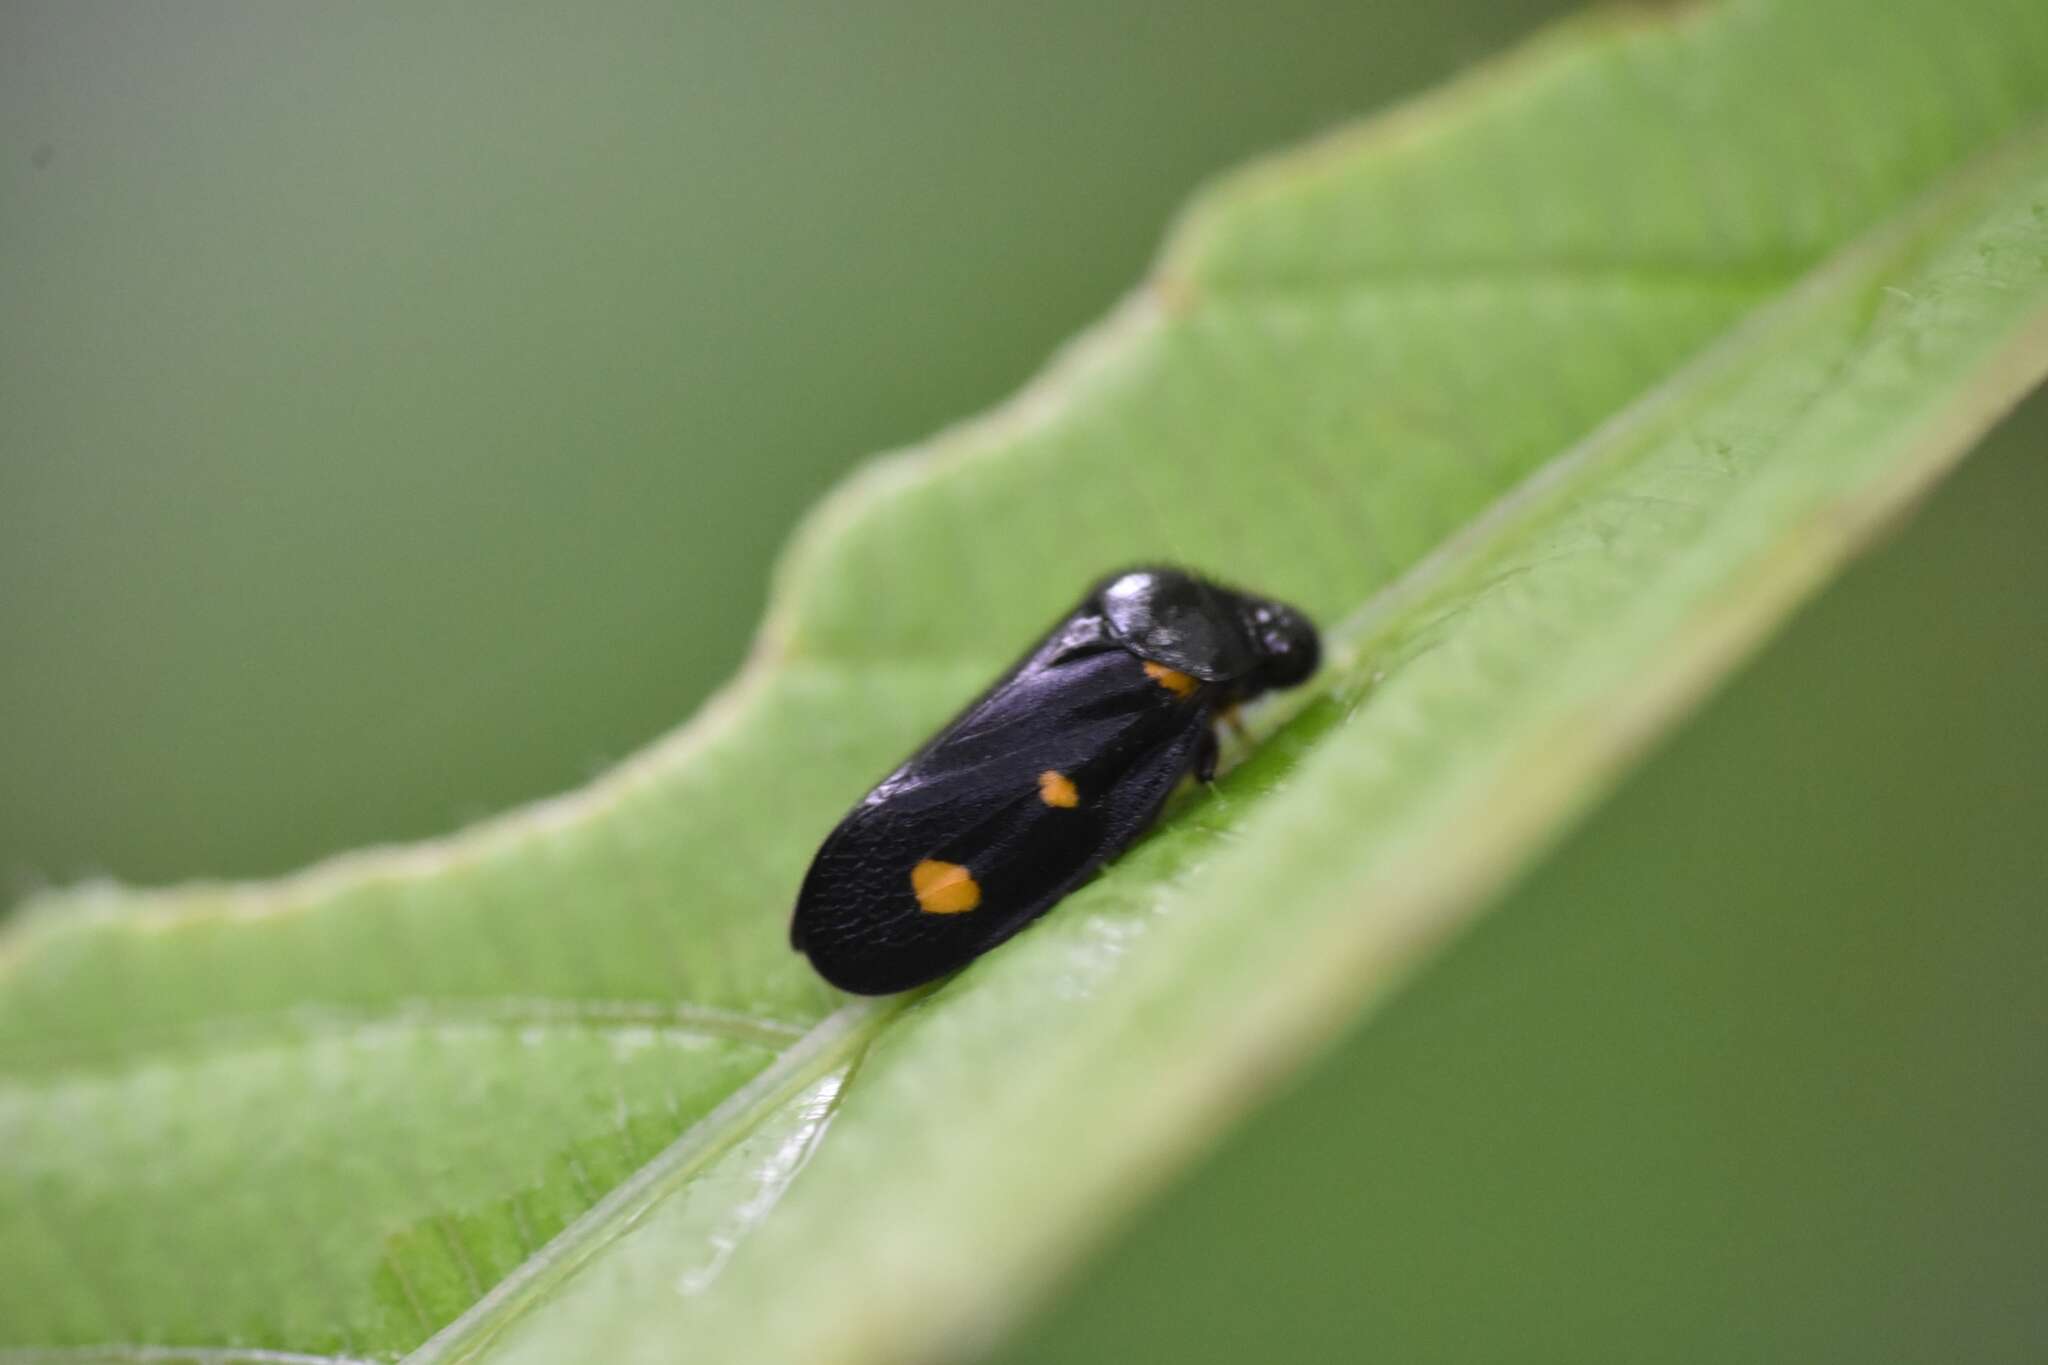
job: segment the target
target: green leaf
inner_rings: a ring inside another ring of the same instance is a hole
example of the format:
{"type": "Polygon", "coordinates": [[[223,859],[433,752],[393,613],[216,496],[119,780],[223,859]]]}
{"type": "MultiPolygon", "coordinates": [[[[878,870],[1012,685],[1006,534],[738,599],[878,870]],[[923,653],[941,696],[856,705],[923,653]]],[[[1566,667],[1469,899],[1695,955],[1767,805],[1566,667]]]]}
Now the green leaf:
{"type": "Polygon", "coordinates": [[[0,945],[0,1339],[27,1359],[133,1358],[135,1346],[463,1359],[885,1360],[956,1347],[994,1331],[1096,1234],[1316,1042],[1394,984],[1765,631],[1966,449],[2048,364],[2048,15],[2035,0],[1780,3],[1576,25],[1430,99],[1229,180],[1197,204],[1148,287],[1007,409],[871,470],[816,516],[787,563],[761,644],[743,676],[688,727],[585,790],[437,843],[347,857],[277,883],[140,892],[88,887],[29,908],[0,945]],[[1221,783],[1038,926],[937,989],[908,1000],[842,1005],[783,944],[789,896],[816,839],[845,805],[1107,565],[1171,556],[1302,603],[1332,625],[1333,661],[1311,694],[1253,719],[1264,739],[1221,783]]]}

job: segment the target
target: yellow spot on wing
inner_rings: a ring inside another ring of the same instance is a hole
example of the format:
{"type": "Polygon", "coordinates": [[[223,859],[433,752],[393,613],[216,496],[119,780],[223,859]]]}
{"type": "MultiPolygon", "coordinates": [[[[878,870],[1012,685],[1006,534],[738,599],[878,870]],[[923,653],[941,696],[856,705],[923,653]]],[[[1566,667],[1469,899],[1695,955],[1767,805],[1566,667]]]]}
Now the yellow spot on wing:
{"type": "Polygon", "coordinates": [[[944,861],[927,859],[919,862],[912,870],[910,880],[921,910],[933,914],[955,914],[974,910],[981,901],[981,890],[965,866],[944,861]]]}
{"type": "Polygon", "coordinates": [[[1198,680],[1188,674],[1153,661],[1146,661],[1143,665],[1144,672],[1156,682],[1179,698],[1186,699],[1200,686],[1198,680]]]}
{"type": "Polygon", "coordinates": [[[1042,801],[1049,807],[1072,808],[1078,805],[1079,795],[1076,787],[1072,780],[1056,770],[1048,770],[1041,773],[1038,778],[1039,793],[1042,801]]]}

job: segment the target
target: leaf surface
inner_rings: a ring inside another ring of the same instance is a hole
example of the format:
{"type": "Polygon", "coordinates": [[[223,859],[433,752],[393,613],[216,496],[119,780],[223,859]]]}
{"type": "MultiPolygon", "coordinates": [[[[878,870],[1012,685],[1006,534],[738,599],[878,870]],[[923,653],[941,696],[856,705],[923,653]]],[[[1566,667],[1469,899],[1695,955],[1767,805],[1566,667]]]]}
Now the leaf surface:
{"type": "Polygon", "coordinates": [[[1759,0],[1668,19],[1580,22],[1430,98],[1228,180],[1197,202],[1144,289],[1006,409],[871,469],[817,514],[786,563],[760,647],[739,681],[685,728],[585,790],[433,844],[352,856],[276,883],[145,892],[88,887],[30,908],[0,946],[0,1330],[6,1345],[130,1359],[135,1346],[469,1359],[883,1360],[950,1348],[993,1332],[1103,1226],[1316,1042],[1397,981],[1789,609],[1946,467],[2048,366],[2048,10],[2016,0],[1887,5],[1759,0]],[[1107,566],[1175,558],[1302,604],[1331,625],[1332,661],[1314,688],[1253,718],[1263,740],[1209,795],[1180,801],[1157,834],[1032,930],[928,994],[844,1005],[785,948],[786,908],[812,847],[839,812],[1107,566]]]}

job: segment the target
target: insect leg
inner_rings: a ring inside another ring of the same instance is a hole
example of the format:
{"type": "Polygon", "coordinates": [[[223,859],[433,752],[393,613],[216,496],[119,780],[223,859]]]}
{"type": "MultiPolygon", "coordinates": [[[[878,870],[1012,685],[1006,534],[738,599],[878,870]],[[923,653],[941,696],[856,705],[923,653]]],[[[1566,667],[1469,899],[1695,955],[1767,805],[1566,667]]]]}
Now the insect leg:
{"type": "Polygon", "coordinates": [[[1240,706],[1233,704],[1223,709],[1219,714],[1220,723],[1228,726],[1236,740],[1242,744],[1249,744],[1251,739],[1249,731],[1243,723],[1240,706]]]}

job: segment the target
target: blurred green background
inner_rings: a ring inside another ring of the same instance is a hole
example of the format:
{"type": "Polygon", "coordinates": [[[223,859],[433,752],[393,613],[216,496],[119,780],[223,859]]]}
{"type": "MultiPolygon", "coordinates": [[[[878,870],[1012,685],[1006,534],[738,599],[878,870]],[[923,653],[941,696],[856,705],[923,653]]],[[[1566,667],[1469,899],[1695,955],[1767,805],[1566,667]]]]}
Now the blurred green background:
{"type": "MultiPolygon", "coordinates": [[[[0,43],[0,885],[14,892],[106,871],[134,881],[270,872],[367,841],[415,837],[571,784],[677,722],[736,665],[760,609],[769,561],[797,515],[853,461],[995,401],[1136,280],[1172,212],[1204,176],[1438,80],[1566,7],[1542,2],[974,7],[893,0],[842,13],[789,5],[2,3],[0,43]]],[[[2033,1360],[2048,1354],[2048,1063],[2048,872],[2039,799],[2048,762],[2048,402],[2037,397],[1906,534],[1836,588],[1439,967],[1129,1230],[1010,1351],[1016,1361],[1308,1359],[2033,1360]]]]}
{"type": "Polygon", "coordinates": [[[876,3],[858,7],[686,2],[299,5],[0,0],[0,755],[0,879],[16,890],[104,871],[134,881],[278,871],[340,848],[426,834],[574,784],[677,722],[737,664],[763,603],[767,565],[800,513],[852,463],[993,403],[1138,280],[1171,215],[1205,176],[1437,80],[1564,8],[1557,3],[1174,5],[876,3]]]}

